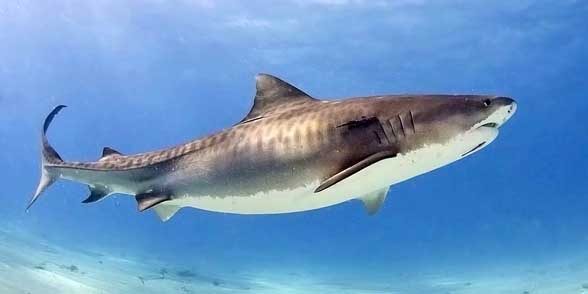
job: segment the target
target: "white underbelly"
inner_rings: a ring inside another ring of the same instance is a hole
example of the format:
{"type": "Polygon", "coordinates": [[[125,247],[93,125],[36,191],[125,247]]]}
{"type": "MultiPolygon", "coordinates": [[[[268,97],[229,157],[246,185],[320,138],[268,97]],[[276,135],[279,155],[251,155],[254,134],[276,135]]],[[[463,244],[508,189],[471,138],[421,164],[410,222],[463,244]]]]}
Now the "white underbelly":
{"type": "Polygon", "coordinates": [[[213,211],[243,214],[268,214],[296,212],[316,209],[341,203],[406,180],[448,164],[462,158],[462,155],[482,142],[487,142],[483,148],[496,138],[498,130],[489,128],[482,128],[464,135],[460,136],[445,144],[433,144],[411,152],[377,162],[330,187],[318,193],[313,192],[321,184],[318,180],[290,190],[274,190],[266,192],[261,192],[251,195],[218,196],[212,195],[189,195],[167,202],[165,204],[181,207],[193,207],[213,211]]]}

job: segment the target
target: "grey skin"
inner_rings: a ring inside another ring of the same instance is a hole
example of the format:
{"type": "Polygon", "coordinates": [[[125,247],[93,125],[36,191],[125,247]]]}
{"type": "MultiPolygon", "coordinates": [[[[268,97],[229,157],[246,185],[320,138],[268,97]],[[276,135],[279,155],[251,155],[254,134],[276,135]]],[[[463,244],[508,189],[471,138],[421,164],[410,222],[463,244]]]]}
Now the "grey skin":
{"type": "MultiPolygon", "coordinates": [[[[85,203],[95,202],[113,193],[122,193],[135,196],[140,211],[176,200],[211,194],[214,198],[233,197],[250,197],[255,194],[294,190],[310,183],[319,183],[312,192],[319,193],[377,162],[402,155],[432,144],[443,144],[486,120],[499,109],[507,107],[513,112],[516,105],[512,99],[505,97],[478,95],[395,95],[353,98],[335,101],[317,100],[282,80],[267,74],[259,74],[256,78],[257,93],[250,113],[239,123],[215,134],[167,149],[126,156],[106,146],[102,158],[94,162],[65,162],[48,142],[45,134],[53,118],[64,106],[58,106],[46,118],[42,134],[42,174],[40,183],[27,208],[33,204],[47,187],[60,178],[87,184],[91,191],[85,203]]],[[[488,122],[485,127],[495,127],[504,122],[488,122]]],[[[486,142],[481,142],[472,149],[480,148],[486,142]]]]}

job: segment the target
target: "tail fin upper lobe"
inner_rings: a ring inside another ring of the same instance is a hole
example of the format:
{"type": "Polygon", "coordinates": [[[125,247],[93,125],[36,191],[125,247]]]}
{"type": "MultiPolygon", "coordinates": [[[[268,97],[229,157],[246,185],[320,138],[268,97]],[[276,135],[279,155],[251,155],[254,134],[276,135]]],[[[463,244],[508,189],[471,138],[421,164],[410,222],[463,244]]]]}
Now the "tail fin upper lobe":
{"type": "Polygon", "coordinates": [[[54,172],[52,168],[47,165],[52,164],[59,164],[64,162],[59,155],[49,143],[46,136],[46,133],[53,119],[62,109],[66,107],[65,105],[59,105],[52,110],[45,119],[42,132],[42,137],[41,176],[40,181],[37,188],[26,209],[28,211],[43,192],[47,188],[59,178],[59,175],[54,172]]]}

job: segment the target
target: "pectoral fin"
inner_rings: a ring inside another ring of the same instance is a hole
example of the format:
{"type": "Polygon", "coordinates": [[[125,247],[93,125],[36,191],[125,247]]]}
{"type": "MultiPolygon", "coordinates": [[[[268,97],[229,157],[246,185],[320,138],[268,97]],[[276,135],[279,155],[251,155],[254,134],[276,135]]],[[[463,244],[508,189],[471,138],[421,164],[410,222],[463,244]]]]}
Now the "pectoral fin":
{"type": "Polygon", "coordinates": [[[365,207],[368,214],[371,215],[375,215],[379,211],[385,200],[388,192],[390,188],[386,188],[378,190],[369,193],[364,196],[357,198],[362,201],[365,207]]]}
{"type": "Polygon", "coordinates": [[[349,167],[344,169],[325,180],[316,188],[314,192],[317,193],[324,190],[345,179],[360,171],[365,168],[381,160],[395,157],[397,153],[393,151],[383,151],[371,155],[349,167]]]}
{"type": "Polygon", "coordinates": [[[143,211],[148,209],[156,205],[166,201],[171,200],[171,196],[167,193],[159,192],[148,192],[146,193],[142,193],[135,195],[136,200],[138,204],[138,210],[142,212],[143,211]]]}

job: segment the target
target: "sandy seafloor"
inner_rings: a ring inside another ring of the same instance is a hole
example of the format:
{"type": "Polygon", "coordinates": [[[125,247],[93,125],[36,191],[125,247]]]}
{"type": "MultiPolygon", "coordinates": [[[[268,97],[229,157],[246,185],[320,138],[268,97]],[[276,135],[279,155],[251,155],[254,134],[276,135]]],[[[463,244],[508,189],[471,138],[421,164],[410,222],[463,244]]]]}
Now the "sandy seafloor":
{"type": "Polygon", "coordinates": [[[14,226],[4,224],[0,229],[0,293],[25,293],[29,294],[44,293],[440,293],[444,294],[473,293],[512,293],[523,294],[546,293],[562,294],[567,293],[588,293],[588,255],[563,257],[548,261],[531,261],[523,263],[477,266],[471,264],[429,267],[426,271],[407,268],[372,268],[362,271],[362,266],[352,269],[346,269],[334,266],[322,265],[300,268],[268,267],[241,269],[226,264],[213,269],[199,265],[181,265],[167,264],[142,256],[133,256],[119,252],[115,249],[66,247],[41,239],[14,226]]]}

